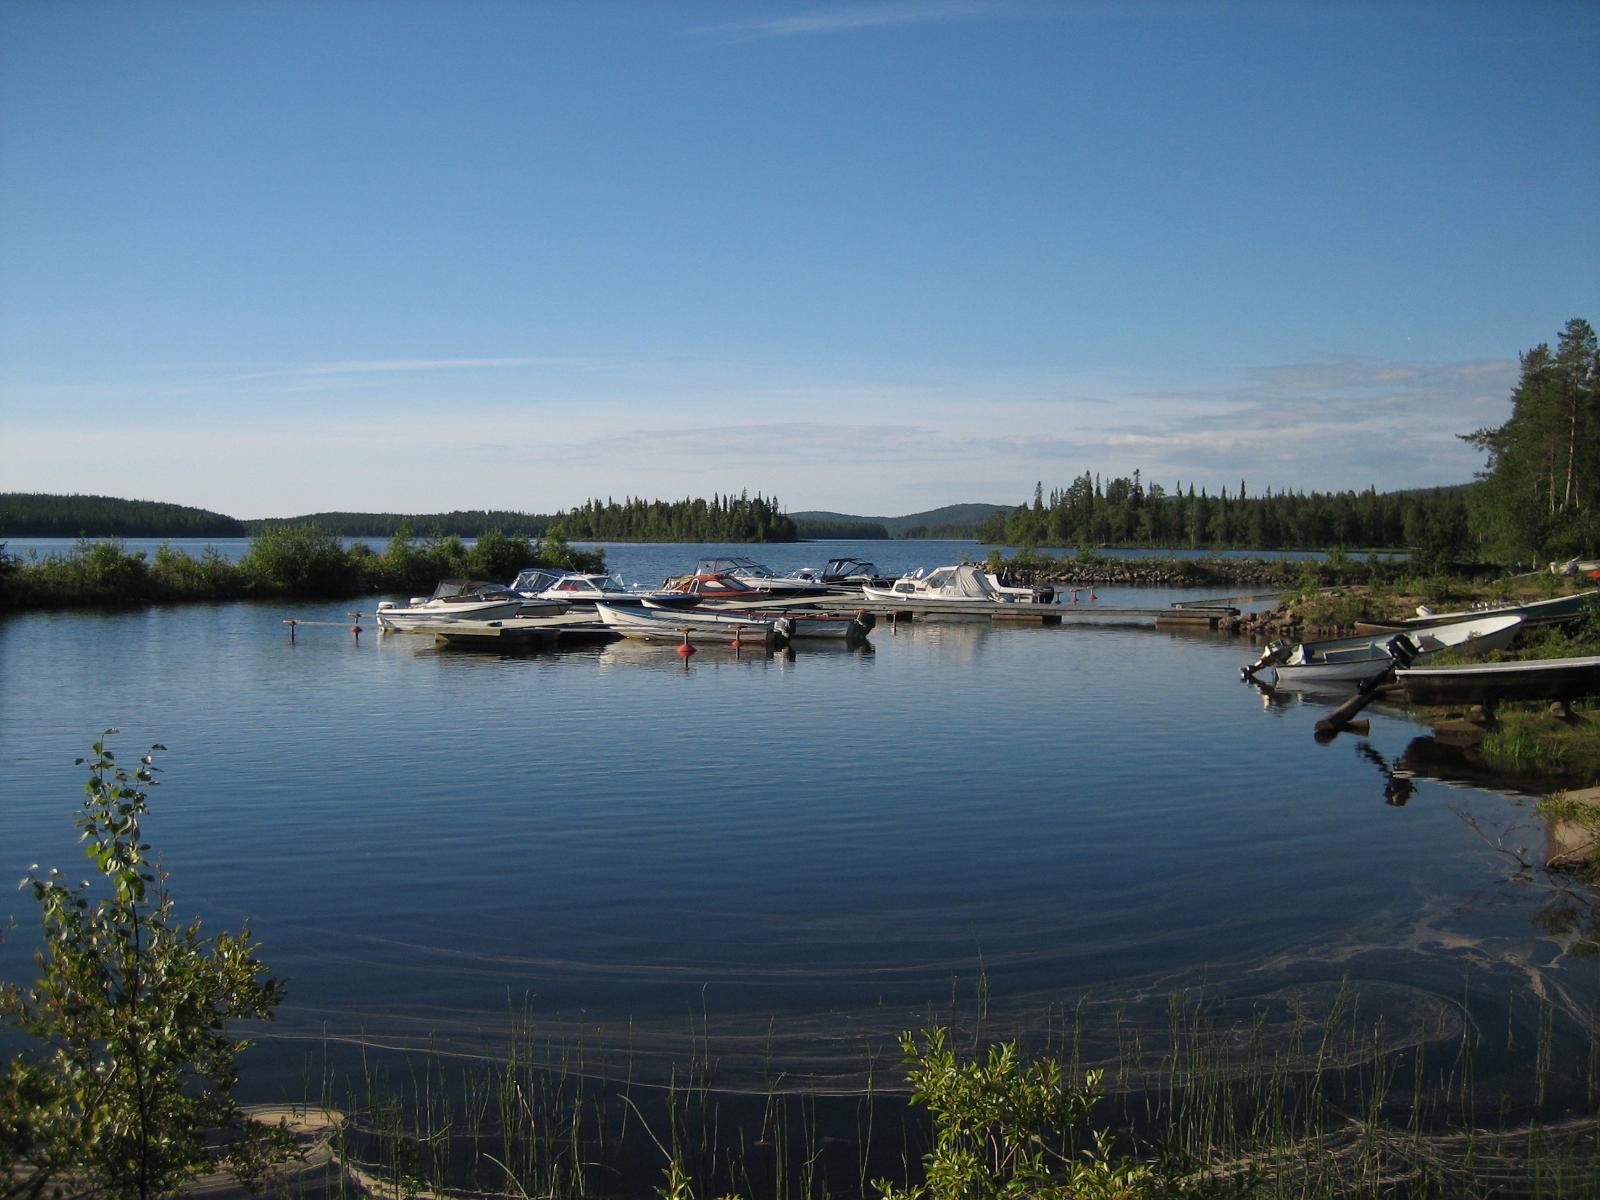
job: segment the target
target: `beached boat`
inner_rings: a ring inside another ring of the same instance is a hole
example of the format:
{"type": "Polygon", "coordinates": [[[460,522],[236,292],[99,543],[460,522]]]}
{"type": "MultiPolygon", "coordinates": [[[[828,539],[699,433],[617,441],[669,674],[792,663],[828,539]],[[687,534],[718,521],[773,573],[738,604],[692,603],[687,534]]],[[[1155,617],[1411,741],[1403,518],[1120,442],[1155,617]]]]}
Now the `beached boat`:
{"type": "Polygon", "coordinates": [[[1557,622],[1582,614],[1588,604],[1600,602],[1600,589],[1590,589],[1570,595],[1523,603],[1491,604],[1471,609],[1438,614],[1426,606],[1419,606],[1417,616],[1388,623],[1381,622],[1357,623],[1358,633],[1376,633],[1395,630],[1407,630],[1492,616],[1520,616],[1527,625],[1557,622]]]}
{"type": "Polygon", "coordinates": [[[624,607],[641,605],[648,599],[663,607],[683,608],[698,605],[700,596],[689,593],[659,592],[642,592],[630,590],[612,575],[567,571],[557,568],[525,568],[510,585],[510,590],[528,599],[564,601],[576,607],[591,607],[598,601],[624,607]]]}
{"type": "Polygon", "coordinates": [[[1270,643],[1256,661],[1240,670],[1243,678],[1257,681],[1266,675],[1275,688],[1314,690],[1325,685],[1340,688],[1369,679],[1393,666],[1397,660],[1416,664],[1452,648],[1471,646],[1476,653],[1506,648],[1524,626],[1521,616],[1499,615],[1417,629],[1295,644],[1284,641],[1270,643]]]}
{"type": "Polygon", "coordinates": [[[1600,656],[1589,656],[1485,663],[1470,663],[1404,668],[1396,670],[1396,681],[1404,686],[1408,697],[1415,702],[1445,704],[1468,703],[1491,703],[1503,699],[1563,699],[1600,694],[1600,656]]]}
{"type": "Polygon", "coordinates": [[[462,620],[485,621],[501,620],[525,616],[550,616],[567,611],[567,605],[557,601],[533,601],[511,591],[503,585],[491,582],[452,578],[440,581],[431,597],[413,597],[406,606],[384,601],[378,604],[375,615],[381,630],[402,630],[431,628],[444,623],[462,620]]]}
{"type": "Polygon", "coordinates": [[[919,569],[899,578],[888,588],[869,585],[863,587],[863,593],[869,600],[904,603],[1016,603],[1019,598],[999,589],[982,568],[972,563],[962,563],[931,569],[919,569]]]}

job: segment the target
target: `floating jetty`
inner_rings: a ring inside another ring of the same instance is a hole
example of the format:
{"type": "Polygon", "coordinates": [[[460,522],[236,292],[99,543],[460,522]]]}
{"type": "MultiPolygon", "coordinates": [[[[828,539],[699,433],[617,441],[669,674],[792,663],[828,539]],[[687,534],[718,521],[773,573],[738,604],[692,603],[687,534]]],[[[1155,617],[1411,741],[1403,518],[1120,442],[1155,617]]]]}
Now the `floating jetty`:
{"type": "MultiPolygon", "coordinates": [[[[835,610],[866,613],[889,623],[957,618],[982,619],[1009,624],[1037,624],[1130,625],[1215,630],[1222,620],[1239,616],[1240,609],[1223,603],[1186,603],[1163,607],[1129,607],[1100,605],[1094,602],[1064,603],[1019,603],[984,601],[902,602],[844,602],[848,597],[796,598],[740,604],[742,610],[835,610]]],[[[416,631],[432,633],[438,647],[461,649],[497,649],[514,652],[556,649],[567,645],[612,642],[618,635],[593,616],[582,611],[559,616],[482,621],[454,620],[416,631]]],[[[295,625],[340,625],[344,623],[290,619],[284,621],[293,635],[295,625]]],[[[743,639],[761,645],[765,640],[757,630],[744,630],[743,639]]],[[[704,611],[717,611],[717,604],[706,603],[704,611]]],[[[704,636],[691,633],[691,640],[705,640],[704,636]]]]}
{"type": "Polygon", "coordinates": [[[988,618],[996,622],[1053,625],[1064,623],[1146,625],[1152,622],[1158,627],[1167,625],[1198,626],[1215,629],[1223,619],[1237,616],[1240,610],[1230,606],[1137,607],[1103,606],[1092,602],[1073,604],[993,602],[989,601],[895,602],[869,602],[862,606],[864,610],[892,623],[903,620],[924,620],[955,616],[961,617],[988,618]]]}

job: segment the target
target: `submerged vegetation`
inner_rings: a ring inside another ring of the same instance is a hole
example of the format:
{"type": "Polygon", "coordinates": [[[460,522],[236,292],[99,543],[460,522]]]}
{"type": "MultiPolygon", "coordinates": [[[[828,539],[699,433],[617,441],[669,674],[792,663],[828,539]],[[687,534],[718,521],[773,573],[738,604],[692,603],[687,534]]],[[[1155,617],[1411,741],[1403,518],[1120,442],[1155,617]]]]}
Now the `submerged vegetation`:
{"type": "Polygon", "coordinates": [[[520,568],[536,565],[602,570],[604,553],[575,550],[555,534],[536,545],[524,537],[491,530],[469,548],[455,535],[437,534],[419,543],[404,523],[381,555],[361,542],[346,548],[338,537],[313,525],[279,527],[259,533],[242,559],[234,564],[210,547],[197,558],[168,546],[159,547],[151,559],[142,551],[129,551],[117,540],[78,543],[71,552],[26,561],[0,551],[0,609],[84,605],[117,605],[173,601],[251,599],[286,597],[336,599],[368,594],[431,591],[441,578],[460,576],[508,582],[520,568]]]}

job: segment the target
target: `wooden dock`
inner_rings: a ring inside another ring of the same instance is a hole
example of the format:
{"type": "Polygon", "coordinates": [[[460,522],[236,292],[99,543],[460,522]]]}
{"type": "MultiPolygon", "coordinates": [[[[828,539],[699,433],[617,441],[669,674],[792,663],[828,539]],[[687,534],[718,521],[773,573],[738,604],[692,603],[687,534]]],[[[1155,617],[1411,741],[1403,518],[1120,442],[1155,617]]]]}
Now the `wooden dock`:
{"type": "MultiPolygon", "coordinates": [[[[846,613],[869,612],[881,621],[924,620],[942,617],[988,618],[996,622],[1051,625],[1074,622],[1109,624],[1200,627],[1215,628],[1222,619],[1238,616],[1241,609],[1222,602],[1176,604],[1166,607],[1126,607],[1101,605],[1095,602],[1027,603],[984,601],[903,602],[869,600],[863,597],[828,596],[741,603],[739,609],[808,609],[846,613]]],[[[713,612],[719,605],[709,602],[702,606],[713,612]]]]}
{"type": "Polygon", "coordinates": [[[1057,625],[1064,624],[1177,625],[1216,628],[1221,619],[1238,615],[1239,610],[1232,608],[1169,608],[1084,605],[1015,604],[984,602],[946,602],[925,604],[914,603],[866,605],[880,621],[925,620],[953,617],[986,617],[995,623],[1057,625]]]}
{"type": "MultiPolygon", "coordinates": [[[[982,601],[930,602],[880,602],[833,596],[740,605],[749,609],[832,611],[851,614],[870,611],[880,623],[950,619],[975,619],[1007,624],[1059,625],[1064,624],[1174,627],[1192,629],[1215,629],[1223,619],[1238,615],[1240,609],[1222,604],[1182,604],[1164,608],[1104,606],[1092,602],[1039,604],[982,601]]],[[[452,621],[422,632],[431,632],[438,647],[457,649],[497,649],[507,653],[551,650],[573,644],[610,642],[620,636],[589,613],[577,611],[554,617],[509,619],[494,621],[452,621]]],[[[705,610],[715,611],[720,605],[706,603],[705,610]]]]}

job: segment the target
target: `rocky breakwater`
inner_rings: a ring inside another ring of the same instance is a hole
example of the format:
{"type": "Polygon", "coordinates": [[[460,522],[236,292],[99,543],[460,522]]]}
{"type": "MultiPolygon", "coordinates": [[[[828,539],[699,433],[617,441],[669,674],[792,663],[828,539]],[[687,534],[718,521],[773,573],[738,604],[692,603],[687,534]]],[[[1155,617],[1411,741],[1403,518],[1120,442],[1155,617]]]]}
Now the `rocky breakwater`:
{"type": "Polygon", "coordinates": [[[1271,589],[1288,587],[1300,577],[1301,565],[1277,560],[1247,559],[1113,559],[1089,557],[1046,561],[1016,560],[1004,564],[1001,575],[1005,582],[1019,586],[1051,585],[1057,587],[1118,586],[1221,586],[1271,589]]]}
{"type": "Polygon", "coordinates": [[[1283,639],[1295,642],[1323,640],[1354,635],[1356,631],[1353,626],[1309,623],[1298,613],[1284,606],[1278,606],[1269,610],[1247,613],[1221,620],[1217,627],[1219,631],[1234,634],[1259,643],[1283,639]]]}

